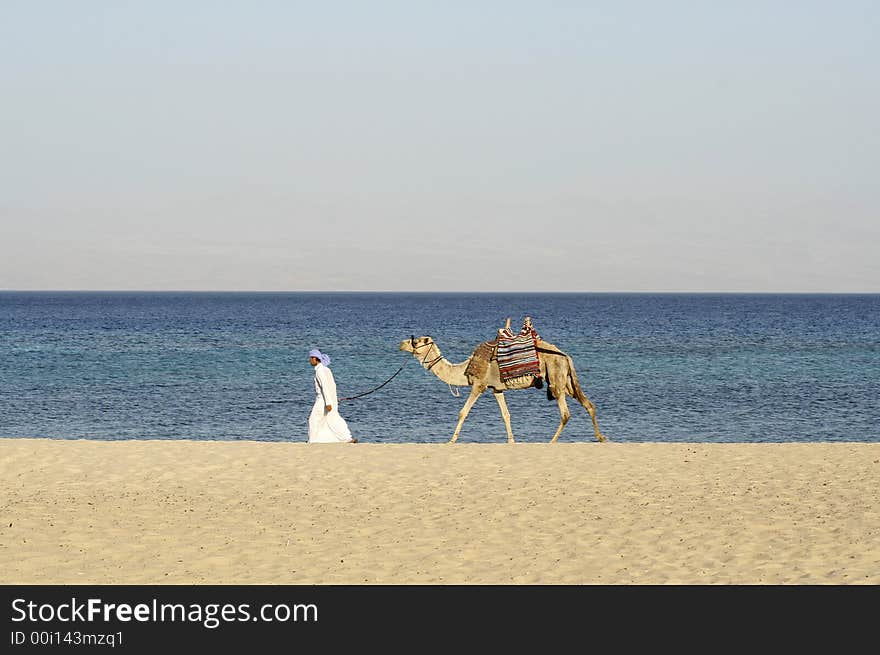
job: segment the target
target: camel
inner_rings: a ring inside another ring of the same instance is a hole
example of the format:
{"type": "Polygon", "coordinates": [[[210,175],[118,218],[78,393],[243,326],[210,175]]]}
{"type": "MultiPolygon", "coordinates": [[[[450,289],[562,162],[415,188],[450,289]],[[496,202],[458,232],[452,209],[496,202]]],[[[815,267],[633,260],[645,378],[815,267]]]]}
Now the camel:
{"type": "MultiPolygon", "coordinates": [[[[459,413],[457,425],[449,443],[456,443],[465,419],[478,398],[486,389],[491,389],[498,404],[506,429],[508,443],[515,443],[510,421],[510,415],[503,395],[505,391],[528,388],[541,385],[532,375],[503,381],[497,361],[493,357],[482,374],[466,374],[468,366],[477,351],[462,363],[454,364],[445,359],[431,336],[414,337],[401,341],[399,349],[412,353],[422,366],[448,385],[460,387],[467,386],[471,388],[468,398],[459,413]]],[[[561,421],[550,442],[554,444],[571,416],[566,401],[566,395],[573,397],[586,409],[592,420],[597,441],[603,442],[607,439],[600,431],[597,421],[595,407],[582,390],[571,358],[552,344],[539,340],[537,344],[538,348],[541,378],[548,383],[547,398],[557,400],[561,421]]]]}

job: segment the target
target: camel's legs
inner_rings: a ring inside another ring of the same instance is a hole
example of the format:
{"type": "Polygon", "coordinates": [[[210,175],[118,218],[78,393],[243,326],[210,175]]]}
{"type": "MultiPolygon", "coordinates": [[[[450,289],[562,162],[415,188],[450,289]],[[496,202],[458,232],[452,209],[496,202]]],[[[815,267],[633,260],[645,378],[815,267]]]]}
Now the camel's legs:
{"type": "Polygon", "coordinates": [[[455,443],[459,436],[464,421],[477,399],[486,388],[478,388],[476,385],[471,388],[471,392],[459,414],[459,418],[453,435],[449,442],[450,443],[455,443]]]}
{"type": "Polygon", "coordinates": [[[578,398],[579,402],[583,405],[590,415],[593,424],[597,441],[601,442],[605,442],[606,438],[600,431],[597,421],[595,408],[592,402],[583,394],[583,398],[578,398]]]}
{"type": "Polygon", "coordinates": [[[507,431],[508,439],[508,443],[514,443],[514,437],[512,431],[510,420],[510,416],[503,393],[503,392],[492,393],[499,405],[502,417],[507,431]]]}
{"type": "Polygon", "coordinates": [[[564,392],[557,395],[557,403],[559,408],[561,421],[553,437],[550,442],[551,444],[556,442],[559,436],[570,417],[570,413],[565,398],[565,394],[564,392]]]}

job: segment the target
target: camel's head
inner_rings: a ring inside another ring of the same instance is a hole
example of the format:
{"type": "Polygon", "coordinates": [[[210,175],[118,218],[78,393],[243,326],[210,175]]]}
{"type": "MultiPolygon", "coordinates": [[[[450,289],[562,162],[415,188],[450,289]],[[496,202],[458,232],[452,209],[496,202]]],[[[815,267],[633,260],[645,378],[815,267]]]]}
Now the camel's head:
{"type": "Polygon", "coordinates": [[[399,350],[417,354],[421,352],[425,352],[427,347],[433,344],[433,338],[429,336],[415,337],[414,336],[409,339],[401,341],[399,350]]]}

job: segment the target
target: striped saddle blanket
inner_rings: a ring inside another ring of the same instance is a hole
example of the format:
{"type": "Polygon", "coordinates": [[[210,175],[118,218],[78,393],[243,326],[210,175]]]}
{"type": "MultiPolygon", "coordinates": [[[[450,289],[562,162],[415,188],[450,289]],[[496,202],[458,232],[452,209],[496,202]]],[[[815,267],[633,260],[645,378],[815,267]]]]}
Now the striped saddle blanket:
{"type": "Polygon", "coordinates": [[[515,335],[508,330],[499,331],[499,337],[497,343],[496,357],[502,381],[529,375],[540,378],[540,366],[536,346],[538,336],[533,329],[525,328],[522,332],[515,335]]]}

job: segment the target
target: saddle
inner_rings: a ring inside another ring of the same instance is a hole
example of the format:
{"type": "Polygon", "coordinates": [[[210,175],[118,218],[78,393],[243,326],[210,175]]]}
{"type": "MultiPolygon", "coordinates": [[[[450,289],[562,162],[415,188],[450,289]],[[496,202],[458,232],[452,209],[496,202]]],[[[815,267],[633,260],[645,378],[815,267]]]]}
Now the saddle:
{"type": "Polygon", "coordinates": [[[538,351],[543,350],[547,352],[561,352],[554,346],[542,340],[532,325],[530,316],[526,316],[520,332],[516,334],[511,331],[509,317],[505,327],[499,330],[494,340],[480,343],[475,350],[465,371],[466,375],[484,376],[491,361],[497,361],[502,381],[512,384],[531,381],[535,386],[542,386],[538,351]]]}

